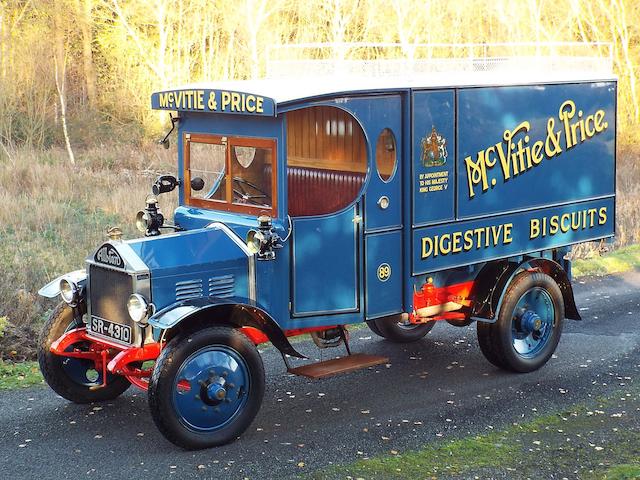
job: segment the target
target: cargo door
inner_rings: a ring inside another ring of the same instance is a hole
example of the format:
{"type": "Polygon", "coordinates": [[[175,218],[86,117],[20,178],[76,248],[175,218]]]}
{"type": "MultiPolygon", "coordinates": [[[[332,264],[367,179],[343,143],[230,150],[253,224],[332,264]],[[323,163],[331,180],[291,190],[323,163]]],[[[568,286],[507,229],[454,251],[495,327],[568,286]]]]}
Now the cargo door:
{"type": "Polygon", "coordinates": [[[403,194],[402,189],[403,167],[403,113],[402,96],[396,95],[376,99],[371,103],[369,121],[366,125],[366,131],[370,144],[371,157],[369,181],[365,195],[365,223],[364,238],[365,260],[365,312],[367,320],[403,312],[402,291],[403,281],[402,214],[403,194]]]}

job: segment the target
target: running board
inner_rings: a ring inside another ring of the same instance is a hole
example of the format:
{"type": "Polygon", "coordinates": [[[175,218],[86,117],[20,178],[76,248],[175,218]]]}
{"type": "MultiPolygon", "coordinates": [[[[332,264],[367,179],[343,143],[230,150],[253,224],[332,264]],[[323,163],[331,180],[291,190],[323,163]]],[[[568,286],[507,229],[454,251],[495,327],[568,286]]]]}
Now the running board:
{"type": "Polygon", "coordinates": [[[338,358],[288,369],[289,373],[315,379],[325,378],[334,375],[346,373],[389,362],[389,357],[384,357],[357,353],[338,358]]]}

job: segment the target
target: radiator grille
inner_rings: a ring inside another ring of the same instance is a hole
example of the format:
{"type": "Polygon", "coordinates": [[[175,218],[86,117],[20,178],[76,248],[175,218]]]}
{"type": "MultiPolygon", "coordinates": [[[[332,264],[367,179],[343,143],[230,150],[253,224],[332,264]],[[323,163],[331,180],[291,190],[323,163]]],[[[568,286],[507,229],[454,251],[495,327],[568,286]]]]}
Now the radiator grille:
{"type": "Polygon", "coordinates": [[[192,280],[177,282],[175,289],[176,297],[176,301],[186,300],[192,298],[198,298],[203,296],[202,279],[195,279],[197,280],[192,280]]]}
{"type": "Polygon", "coordinates": [[[210,278],[209,281],[209,295],[224,298],[226,298],[234,296],[234,292],[235,284],[234,275],[229,274],[210,278]]]}
{"type": "Polygon", "coordinates": [[[129,297],[133,292],[133,279],[131,275],[125,272],[102,268],[94,265],[90,265],[89,270],[90,302],[91,314],[116,323],[127,324],[131,323],[126,306],[126,303],[129,297]]]}

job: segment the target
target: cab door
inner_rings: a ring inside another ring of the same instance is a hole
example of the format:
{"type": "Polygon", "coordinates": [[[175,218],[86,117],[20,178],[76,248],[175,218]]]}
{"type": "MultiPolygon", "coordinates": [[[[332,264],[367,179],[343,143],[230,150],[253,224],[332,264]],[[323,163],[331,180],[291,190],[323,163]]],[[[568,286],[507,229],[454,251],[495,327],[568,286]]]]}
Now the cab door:
{"type": "Polygon", "coordinates": [[[366,183],[368,158],[366,137],[359,121],[351,112],[349,98],[339,102],[326,102],[287,112],[286,117],[287,139],[287,209],[292,221],[291,273],[291,316],[296,317],[308,317],[341,314],[359,314],[362,310],[362,236],[363,232],[362,193],[366,183]]]}
{"type": "Polygon", "coordinates": [[[332,215],[293,219],[293,276],[292,280],[293,286],[292,311],[294,316],[310,316],[356,312],[360,309],[359,252],[358,246],[361,226],[359,219],[359,204],[355,204],[343,211],[332,215]]]}
{"type": "Polygon", "coordinates": [[[346,201],[347,207],[339,202],[342,209],[304,218],[293,215],[292,278],[292,315],[297,316],[324,315],[335,313],[357,312],[360,317],[374,318],[402,311],[402,172],[401,161],[403,150],[402,129],[402,95],[373,95],[336,99],[334,103],[308,108],[305,113],[287,113],[288,201],[290,214],[298,209],[305,213],[305,209],[316,205],[298,205],[304,197],[311,202],[326,199],[328,203],[338,198],[346,201]],[[324,188],[314,184],[326,180],[324,188]],[[314,157],[312,162],[307,162],[307,155],[314,157]],[[297,181],[305,185],[302,190],[297,181]]]}

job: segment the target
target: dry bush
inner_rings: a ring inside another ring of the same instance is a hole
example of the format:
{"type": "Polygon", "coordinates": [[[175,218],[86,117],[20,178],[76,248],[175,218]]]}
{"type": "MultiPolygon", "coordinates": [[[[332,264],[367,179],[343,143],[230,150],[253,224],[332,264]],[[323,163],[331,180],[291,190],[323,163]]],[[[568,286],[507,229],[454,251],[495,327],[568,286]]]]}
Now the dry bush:
{"type": "MultiPolygon", "coordinates": [[[[135,212],[144,207],[144,199],[158,173],[175,172],[175,149],[166,151],[153,144],[141,149],[121,146],[108,148],[96,148],[83,152],[76,167],[68,166],[65,151],[53,149],[41,154],[27,149],[15,152],[15,166],[7,163],[0,164],[0,222],[0,263],[3,273],[0,277],[0,317],[7,317],[8,325],[0,339],[0,357],[14,355],[32,357],[40,323],[54,304],[37,296],[37,290],[56,276],[82,267],[85,257],[104,240],[107,226],[120,225],[128,238],[140,236],[134,227],[135,212]]],[[[167,213],[172,211],[176,202],[176,195],[163,195],[161,205],[167,213]]]]}

